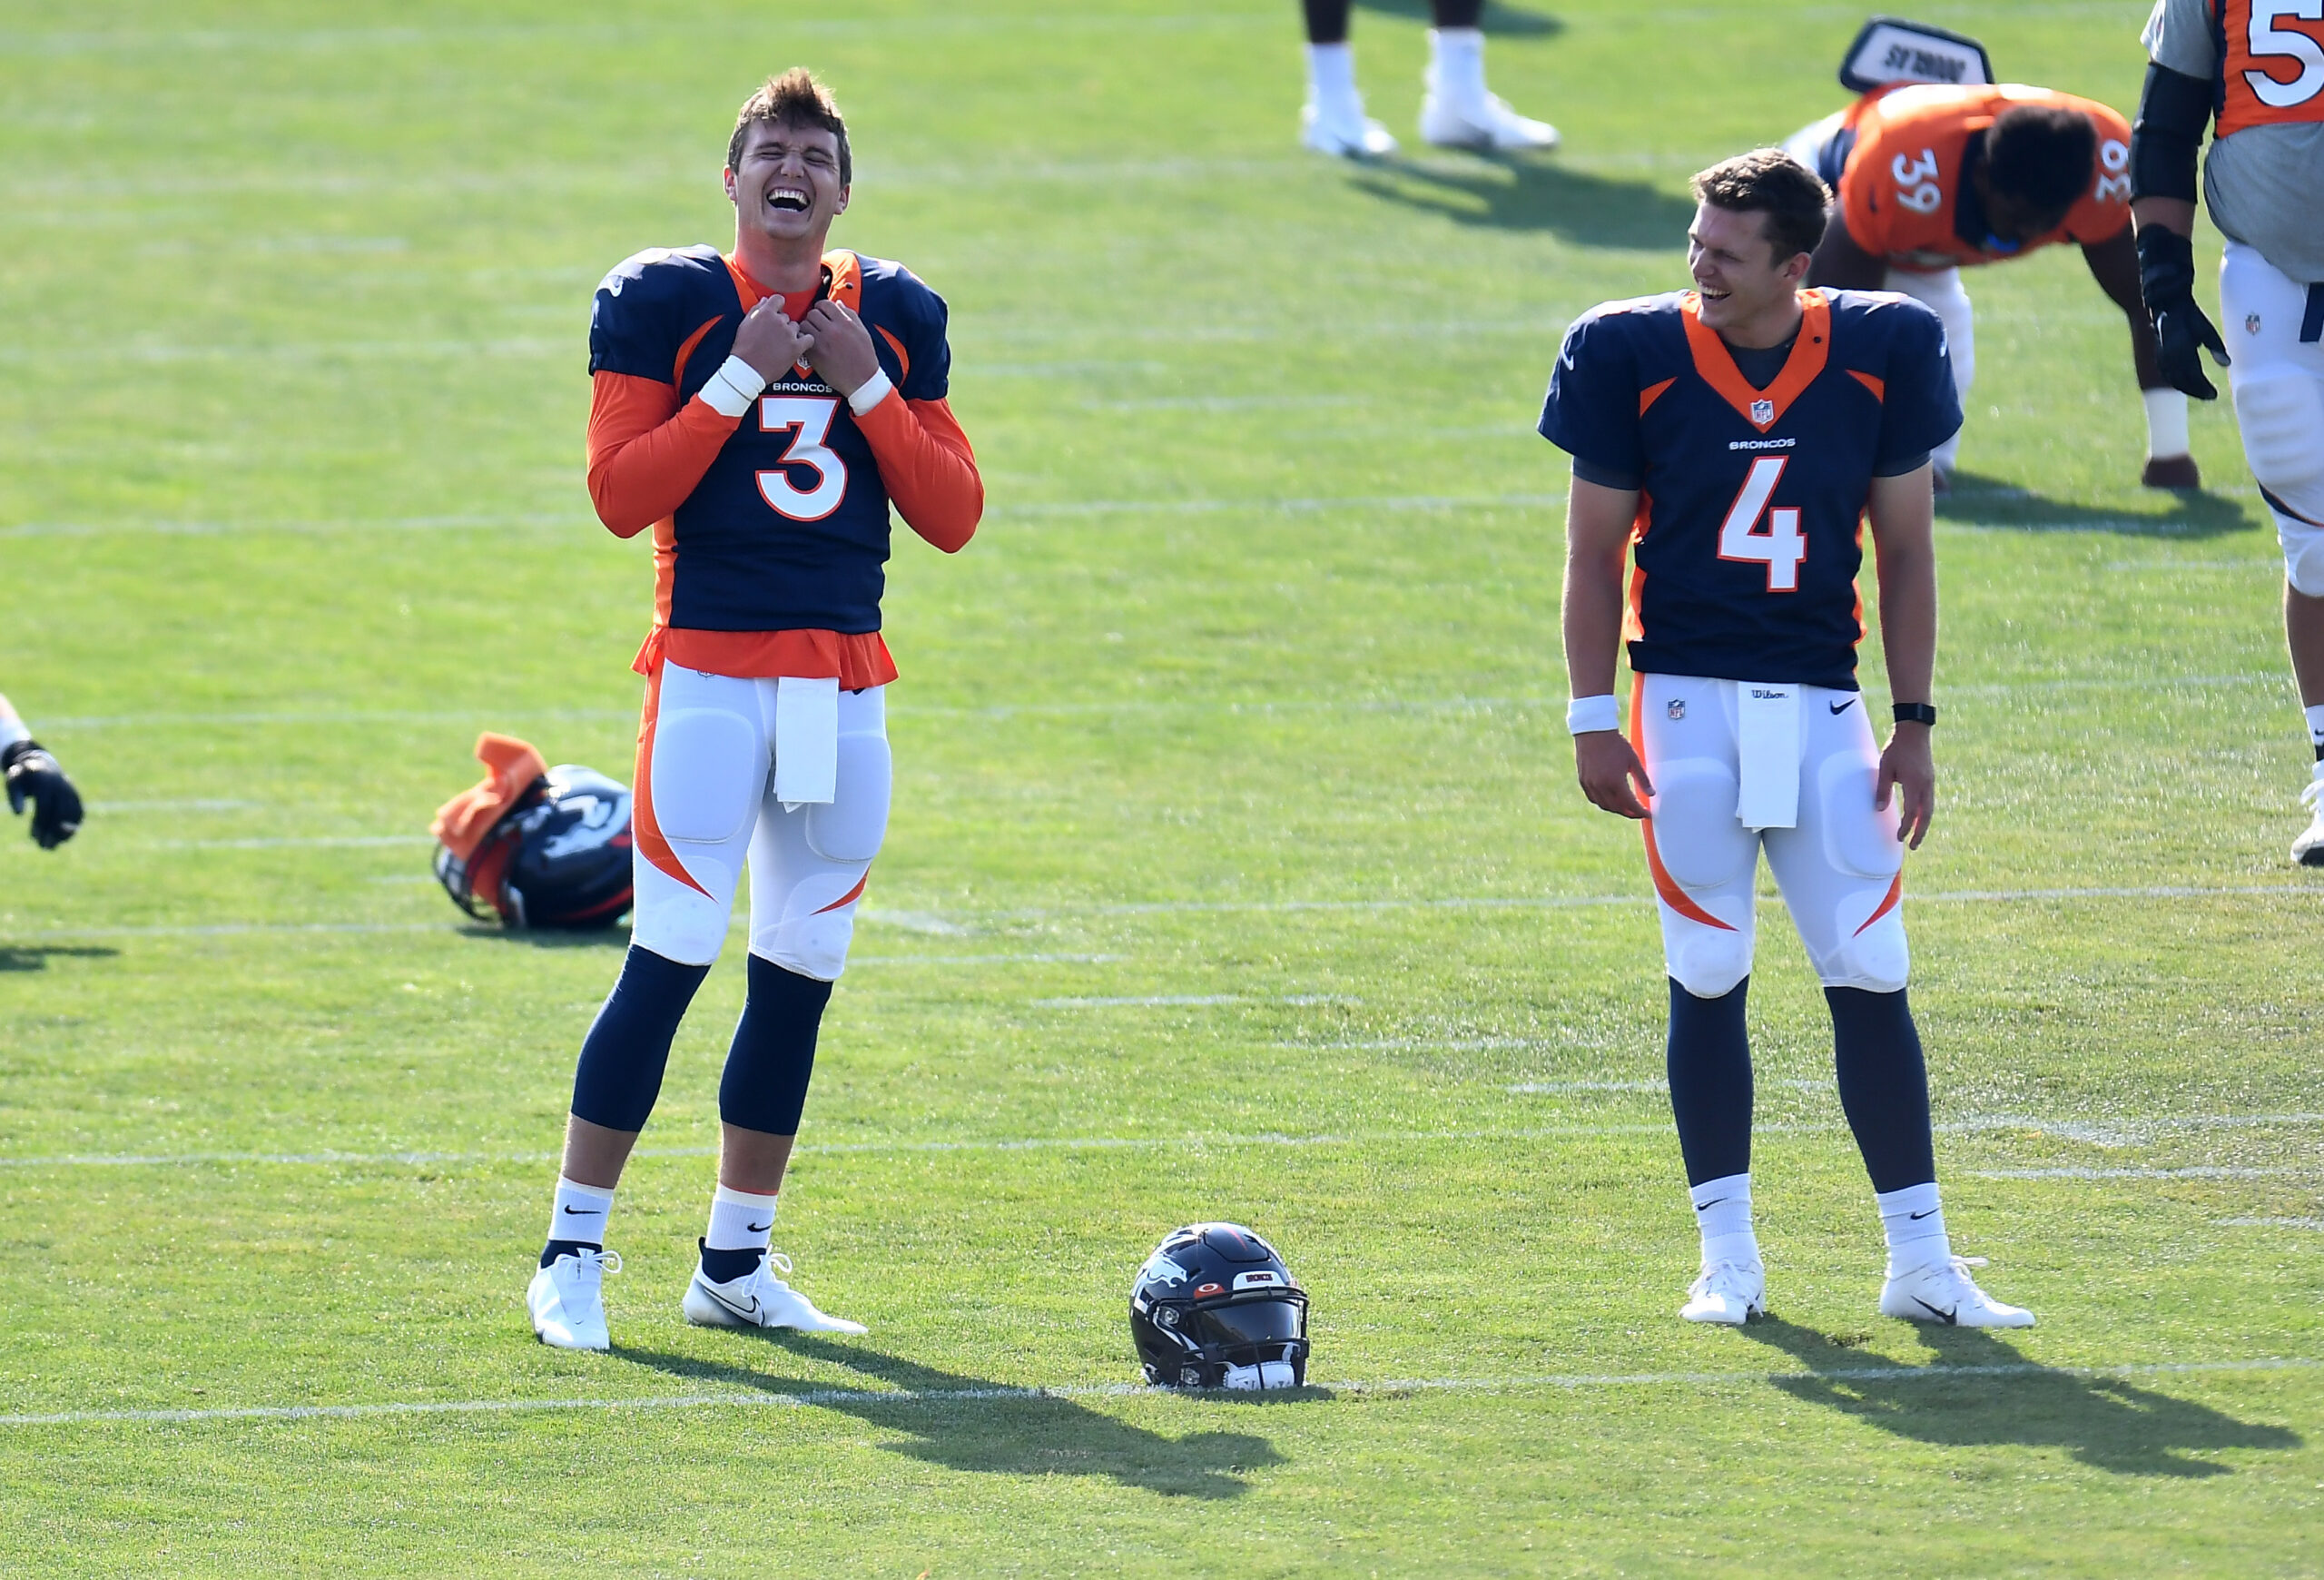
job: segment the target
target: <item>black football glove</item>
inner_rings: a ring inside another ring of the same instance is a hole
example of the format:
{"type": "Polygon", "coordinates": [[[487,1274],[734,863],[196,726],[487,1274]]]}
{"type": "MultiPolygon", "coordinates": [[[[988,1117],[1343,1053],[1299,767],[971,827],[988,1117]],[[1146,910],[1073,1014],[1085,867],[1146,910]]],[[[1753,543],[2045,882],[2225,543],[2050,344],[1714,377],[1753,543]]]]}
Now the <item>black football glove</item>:
{"type": "Polygon", "coordinates": [[[2191,397],[2206,400],[2216,400],[2218,392],[2201,368],[2199,351],[2208,349],[2218,366],[2226,367],[2230,362],[2218,331],[2193,300],[2195,276],[2191,239],[2157,223],[2140,226],[2136,240],[2142,294],[2159,344],[2159,367],[2170,384],[2191,397]]]}
{"type": "Polygon", "coordinates": [[[11,812],[21,815],[28,801],[34,808],[29,833],[44,849],[53,849],[73,836],[82,823],[83,806],[80,795],[51,754],[33,741],[25,740],[0,748],[0,768],[4,768],[11,812]]]}

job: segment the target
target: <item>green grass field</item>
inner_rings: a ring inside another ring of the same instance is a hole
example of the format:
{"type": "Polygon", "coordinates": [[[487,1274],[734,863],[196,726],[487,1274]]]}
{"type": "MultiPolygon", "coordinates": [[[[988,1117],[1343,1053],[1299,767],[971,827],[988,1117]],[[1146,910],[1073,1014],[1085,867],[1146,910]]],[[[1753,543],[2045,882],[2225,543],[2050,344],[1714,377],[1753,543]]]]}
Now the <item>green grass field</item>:
{"type": "MultiPolygon", "coordinates": [[[[1877,1318],[1878,1225],[1833,1091],[1822,1001],[1778,910],[1767,913],[1753,1010],[1761,1084],[1758,1191],[1778,1321],[1706,1332],[1675,1319],[1696,1251],[1659,1078],[1664,986],[1637,839],[1573,790],[1555,627],[1564,465],[1530,430],[1562,326],[1594,301],[1682,284],[1687,173],[1831,110],[1850,8],[1528,0],[1490,16],[1494,86],[1567,131],[1565,153],[1515,165],[1436,153],[1359,170],[1299,153],[1297,23],[1289,0],[586,5],[11,3],[1,15],[0,680],[93,805],[58,854],[0,823],[0,1561],[8,1575],[2313,1575],[2324,1569],[2324,1032],[2316,1004],[2319,882],[2284,863],[2308,770],[2280,648],[2276,551],[2223,410],[2195,413],[2207,497],[2140,491],[2142,429],[2120,319],[2067,253],[1984,272],[1964,490],[1945,510],[1940,822],[1907,891],[1955,1242],[2042,1326],[1998,1338],[1877,1318]],[[977,543],[950,560],[900,530],[889,605],[898,814],[831,1017],[781,1237],[806,1289],[870,1338],[770,1340],[687,1328],[676,1310],[710,1184],[716,1072],[742,993],[738,942],[705,987],[615,1216],[612,1355],[547,1351],[523,1316],[578,1037],[615,974],[621,941],[526,940],[462,924],[427,876],[427,822],[488,726],[627,777],[650,571],[593,520],[580,477],[587,300],[602,272],[640,247],[732,238],[716,174],[734,106],[768,69],[822,70],[852,115],[859,179],[835,242],[908,262],[951,301],[957,409],[980,450],[992,505],[977,543]],[[1166,1229],[1211,1216],[1271,1234],[1315,1297],[1315,1389],[1258,1400],[1135,1391],[1123,1308],[1130,1272],[1166,1229]]],[[[1983,36],[2004,74],[2132,104],[2144,4],[1940,4],[1919,14],[1983,36]]],[[[1358,14],[1358,58],[1374,110],[1411,143],[1425,7],[1399,0],[1358,14]]]]}

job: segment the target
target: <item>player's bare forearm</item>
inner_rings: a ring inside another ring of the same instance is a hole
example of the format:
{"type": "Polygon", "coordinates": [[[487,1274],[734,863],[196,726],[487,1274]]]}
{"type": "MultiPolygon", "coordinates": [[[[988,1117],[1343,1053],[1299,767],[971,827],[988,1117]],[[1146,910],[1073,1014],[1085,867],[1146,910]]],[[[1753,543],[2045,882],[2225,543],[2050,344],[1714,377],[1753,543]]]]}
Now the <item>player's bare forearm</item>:
{"type": "MultiPolygon", "coordinates": [[[[1874,479],[1868,511],[1875,548],[1883,647],[1893,702],[1929,702],[1937,629],[1937,588],[1933,536],[1934,512],[1930,468],[1925,465],[1910,474],[1874,479]]],[[[1876,788],[1876,805],[1888,807],[1892,789],[1896,793],[1899,836],[1916,849],[1933,817],[1935,773],[1927,726],[1899,723],[1882,755],[1876,788]]]]}
{"type": "Polygon", "coordinates": [[[2195,203],[2182,199],[2150,196],[2137,198],[2132,204],[2134,224],[2141,229],[2155,225],[2191,238],[2194,230],[2195,203]]]}
{"type": "Polygon", "coordinates": [[[1815,251],[1808,278],[1810,286],[1827,286],[1838,289],[1879,290],[1886,285],[1887,263],[1858,244],[1847,230],[1843,217],[1836,205],[1828,218],[1824,239],[1815,251]]]}
{"type": "Polygon", "coordinates": [[[2125,315],[2131,337],[2136,375],[2142,390],[2171,387],[2160,368],[2158,344],[2141,289],[2140,266],[2132,226],[2126,224],[2116,235],[2102,242],[2085,244],[2082,249],[2093,277],[2125,315]]]}
{"type": "MultiPolygon", "coordinates": [[[[1622,618],[1621,581],[1623,564],[1638,506],[1639,491],[1610,489],[1575,478],[1571,481],[1567,526],[1567,556],[1561,608],[1562,637],[1571,694],[1577,697],[1606,696],[1613,691],[1622,618]]],[[[1586,732],[1574,736],[1577,776],[1589,800],[1602,809],[1637,820],[1649,815],[1641,795],[1651,796],[1652,785],[1631,745],[1614,730],[1586,732]]]]}

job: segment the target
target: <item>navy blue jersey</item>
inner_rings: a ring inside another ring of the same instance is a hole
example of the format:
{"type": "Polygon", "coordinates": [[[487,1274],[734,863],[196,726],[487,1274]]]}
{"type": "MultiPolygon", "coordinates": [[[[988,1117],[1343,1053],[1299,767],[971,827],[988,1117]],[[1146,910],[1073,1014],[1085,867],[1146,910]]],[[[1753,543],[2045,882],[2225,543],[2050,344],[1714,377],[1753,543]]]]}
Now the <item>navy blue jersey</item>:
{"type": "MultiPolygon", "coordinates": [[[[843,397],[803,366],[773,383],[739,424],[657,542],[661,623],[679,628],[756,632],[806,628],[852,634],[877,631],[890,543],[889,498],[871,448],[843,397]]],[[[745,311],[757,301],[714,248],[698,246],[679,251],[651,250],[628,259],[606,277],[594,298],[589,369],[657,380],[689,400],[726,360],[745,311]]],[[[881,366],[906,400],[940,400],[948,393],[950,360],[944,301],[900,264],[836,252],[825,260],[826,293],[857,311],[871,331],[881,366]]]]}
{"type": "Polygon", "coordinates": [[[1700,321],[1692,291],[1602,304],[1570,327],[1550,384],[1538,431],[1593,469],[1642,479],[1624,633],[1633,671],[1855,688],[1856,647],[1864,634],[1856,579],[1862,559],[1861,527],[1873,478],[1903,469],[1958,430],[1962,420],[1939,319],[1929,308],[1897,294],[1821,289],[1802,292],[1803,321],[1787,363],[1764,390],[1745,380],[1724,341],[1700,321]]]}

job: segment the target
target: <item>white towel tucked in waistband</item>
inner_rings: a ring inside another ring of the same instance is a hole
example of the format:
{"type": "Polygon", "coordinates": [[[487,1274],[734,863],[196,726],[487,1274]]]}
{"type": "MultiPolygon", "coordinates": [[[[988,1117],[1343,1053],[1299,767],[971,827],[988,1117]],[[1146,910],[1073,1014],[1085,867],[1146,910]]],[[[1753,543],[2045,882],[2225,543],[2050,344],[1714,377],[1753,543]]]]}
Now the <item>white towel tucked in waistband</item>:
{"type": "Polygon", "coordinates": [[[1737,818],[1746,829],[1790,828],[1797,825],[1800,765],[1800,687],[1796,685],[1740,682],[1737,683],[1739,795],[1737,818]]]}
{"type": "Polygon", "coordinates": [[[814,678],[783,676],[777,680],[773,777],[775,796],[789,811],[804,803],[831,804],[835,798],[837,756],[839,683],[836,677],[814,678]]]}

